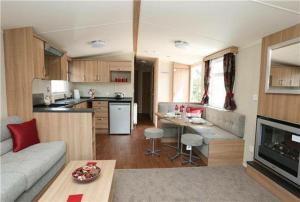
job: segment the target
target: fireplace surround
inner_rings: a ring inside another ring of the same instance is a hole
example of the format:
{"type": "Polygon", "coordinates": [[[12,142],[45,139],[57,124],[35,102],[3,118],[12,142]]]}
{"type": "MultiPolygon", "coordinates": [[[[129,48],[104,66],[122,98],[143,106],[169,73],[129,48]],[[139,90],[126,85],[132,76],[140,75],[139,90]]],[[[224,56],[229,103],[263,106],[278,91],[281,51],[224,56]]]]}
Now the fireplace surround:
{"type": "Polygon", "coordinates": [[[261,116],[257,116],[256,138],[255,145],[255,159],[270,169],[274,171],[282,176],[288,180],[294,183],[298,186],[300,186],[300,163],[299,159],[300,155],[300,125],[283,121],[265,117],[261,116]]]}

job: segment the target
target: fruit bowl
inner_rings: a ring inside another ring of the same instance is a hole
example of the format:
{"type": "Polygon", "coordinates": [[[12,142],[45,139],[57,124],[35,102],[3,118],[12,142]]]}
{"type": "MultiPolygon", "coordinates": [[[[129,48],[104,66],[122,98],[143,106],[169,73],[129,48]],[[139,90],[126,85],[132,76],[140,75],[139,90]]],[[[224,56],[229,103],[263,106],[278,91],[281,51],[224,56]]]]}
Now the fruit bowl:
{"type": "Polygon", "coordinates": [[[97,179],[97,178],[100,174],[101,170],[95,163],[89,163],[86,165],[78,168],[72,172],[72,176],[75,181],[81,183],[88,183],[93,181],[97,179]]]}

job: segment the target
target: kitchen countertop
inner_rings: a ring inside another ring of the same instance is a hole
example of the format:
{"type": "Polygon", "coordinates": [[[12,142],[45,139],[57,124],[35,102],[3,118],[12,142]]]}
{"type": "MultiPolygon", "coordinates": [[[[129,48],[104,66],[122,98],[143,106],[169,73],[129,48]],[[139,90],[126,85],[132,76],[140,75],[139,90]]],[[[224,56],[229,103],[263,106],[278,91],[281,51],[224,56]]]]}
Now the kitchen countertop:
{"type": "Polygon", "coordinates": [[[62,112],[87,113],[93,113],[95,109],[91,108],[73,108],[74,105],[84,102],[100,101],[117,102],[132,102],[132,98],[131,97],[127,97],[120,99],[112,97],[96,97],[93,99],[86,97],[81,97],[81,99],[77,99],[77,100],[68,98],[70,99],[57,100],[54,104],[60,105],[66,105],[64,106],[59,106],[51,107],[42,105],[33,107],[33,112],[62,112]]]}

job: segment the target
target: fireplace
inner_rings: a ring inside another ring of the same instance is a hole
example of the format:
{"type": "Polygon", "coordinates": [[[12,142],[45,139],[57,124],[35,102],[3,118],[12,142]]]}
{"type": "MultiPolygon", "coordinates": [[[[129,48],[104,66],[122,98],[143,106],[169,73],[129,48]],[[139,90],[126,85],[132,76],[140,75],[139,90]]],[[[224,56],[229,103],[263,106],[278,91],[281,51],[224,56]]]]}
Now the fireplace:
{"type": "Polygon", "coordinates": [[[300,125],[260,116],[258,116],[257,119],[256,140],[255,145],[255,159],[258,161],[287,179],[300,186],[300,165],[299,161],[300,153],[300,125]]]}

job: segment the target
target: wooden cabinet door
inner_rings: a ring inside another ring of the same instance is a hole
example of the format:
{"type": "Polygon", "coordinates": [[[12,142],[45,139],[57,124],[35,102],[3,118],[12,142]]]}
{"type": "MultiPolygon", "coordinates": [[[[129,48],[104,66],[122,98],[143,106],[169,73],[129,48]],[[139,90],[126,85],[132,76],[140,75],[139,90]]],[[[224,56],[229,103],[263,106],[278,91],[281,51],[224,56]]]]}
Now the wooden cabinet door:
{"type": "Polygon", "coordinates": [[[282,81],[280,68],[276,67],[273,66],[271,69],[271,86],[276,87],[280,86],[282,85],[282,81]]]}
{"type": "Polygon", "coordinates": [[[102,82],[110,82],[110,78],[109,63],[107,62],[102,61],[98,61],[98,71],[99,81],[102,82]]]}
{"type": "Polygon", "coordinates": [[[130,61],[125,61],[123,62],[109,62],[109,67],[110,71],[132,71],[132,65],[130,61]]]}
{"type": "Polygon", "coordinates": [[[291,81],[292,79],[291,86],[294,87],[300,87],[300,67],[293,67],[292,70],[292,76],[291,81]]]}
{"type": "Polygon", "coordinates": [[[70,81],[75,82],[84,82],[85,80],[85,62],[81,60],[73,60],[72,63],[70,70],[71,70],[70,75],[70,81]]]}
{"type": "Polygon", "coordinates": [[[87,61],[83,61],[85,65],[85,80],[83,81],[90,82],[97,82],[99,79],[98,73],[98,69],[97,60],[85,60],[87,61]]]}
{"type": "Polygon", "coordinates": [[[33,37],[33,53],[34,71],[34,78],[44,79],[46,77],[45,64],[44,46],[44,41],[41,40],[35,37],[33,37]]]}
{"type": "Polygon", "coordinates": [[[47,78],[51,80],[61,80],[61,57],[49,55],[46,55],[45,58],[45,66],[47,74],[47,78]]]}
{"type": "Polygon", "coordinates": [[[69,71],[68,66],[68,58],[66,54],[64,54],[61,58],[61,80],[66,80],[70,79],[68,77],[69,72],[67,71],[69,71]]]}

